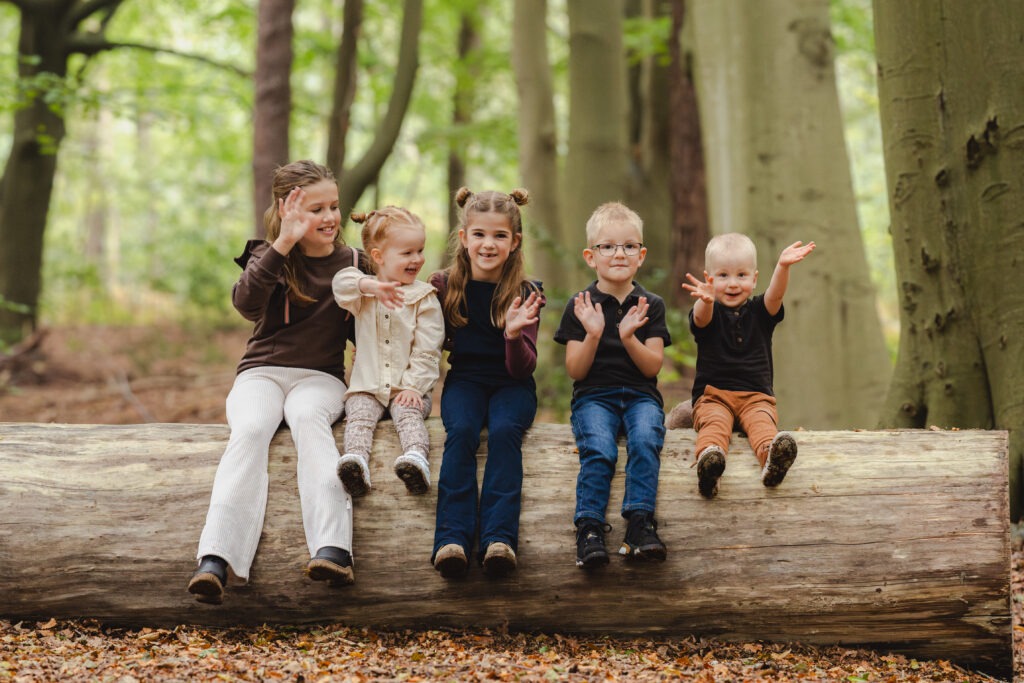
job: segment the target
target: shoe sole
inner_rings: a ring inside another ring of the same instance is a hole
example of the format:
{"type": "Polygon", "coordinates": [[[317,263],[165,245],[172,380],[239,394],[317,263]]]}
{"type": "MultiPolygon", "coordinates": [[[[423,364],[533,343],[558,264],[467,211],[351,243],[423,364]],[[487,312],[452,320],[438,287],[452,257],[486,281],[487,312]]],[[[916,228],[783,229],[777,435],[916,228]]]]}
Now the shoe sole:
{"type": "Polygon", "coordinates": [[[795,440],[787,435],[777,439],[772,445],[768,461],[761,482],[767,487],[775,487],[781,484],[797,456],[797,446],[795,440]]]}
{"type": "Polygon", "coordinates": [[[329,585],[336,586],[352,585],[354,582],[354,572],[352,567],[345,567],[323,559],[313,559],[307,564],[306,573],[309,578],[314,581],[327,581],[329,585]]]}
{"type": "Polygon", "coordinates": [[[655,544],[651,544],[634,548],[625,543],[619,549],[619,554],[624,556],[628,560],[634,560],[658,562],[665,561],[667,554],[666,546],[655,544]]]}
{"type": "Polygon", "coordinates": [[[453,556],[439,561],[434,565],[444,579],[460,578],[466,575],[468,567],[466,559],[457,556],[453,556]]]}
{"type": "Polygon", "coordinates": [[[362,469],[357,462],[351,461],[346,461],[339,465],[337,473],[339,478],[350,495],[354,497],[360,497],[365,495],[369,489],[363,477],[362,469]]]}
{"type": "Polygon", "coordinates": [[[713,452],[702,458],[698,463],[698,486],[700,494],[707,498],[712,498],[718,493],[718,482],[725,469],[725,458],[720,452],[713,452]]]}
{"type": "Polygon", "coordinates": [[[397,475],[404,483],[409,493],[414,494],[421,494],[426,493],[429,489],[429,482],[424,479],[422,471],[412,463],[403,462],[395,466],[395,471],[397,475]]]}
{"type": "Polygon", "coordinates": [[[223,601],[223,585],[220,580],[215,574],[208,572],[203,572],[192,577],[188,585],[188,592],[194,595],[197,601],[202,603],[220,605],[223,601]]]}
{"type": "Polygon", "coordinates": [[[610,559],[606,550],[594,551],[581,558],[576,558],[576,566],[583,569],[588,570],[595,569],[609,564],[610,559]]]}
{"type": "Polygon", "coordinates": [[[495,557],[485,558],[483,564],[484,571],[489,577],[500,578],[506,576],[515,571],[517,567],[517,563],[515,559],[504,556],[493,556],[495,557]]]}

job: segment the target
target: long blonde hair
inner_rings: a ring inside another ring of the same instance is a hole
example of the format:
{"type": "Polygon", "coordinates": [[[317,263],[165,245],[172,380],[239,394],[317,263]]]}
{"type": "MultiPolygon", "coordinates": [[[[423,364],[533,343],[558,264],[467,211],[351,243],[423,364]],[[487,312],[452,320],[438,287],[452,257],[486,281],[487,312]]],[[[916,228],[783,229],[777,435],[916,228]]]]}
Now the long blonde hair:
{"type": "MultiPolygon", "coordinates": [[[[403,208],[389,205],[366,213],[351,213],[350,217],[354,222],[363,224],[361,235],[364,252],[369,255],[373,248],[379,248],[385,243],[392,228],[400,226],[410,226],[419,228],[425,231],[425,227],[421,219],[415,214],[403,208]]],[[[377,267],[372,257],[367,259],[368,272],[376,273],[377,267]]]]}
{"type": "MultiPolygon", "coordinates": [[[[309,160],[298,160],[275,169],[272,186],[271,204],[264,214],[264,223],[266,231],[266,241],[272,244],[280,234],[281,220],[278,210],[279,200],[285,198],[296,187],[306,187],[327,179],[335,183],[335,176],[329,168],[309,160]]],[[[314,298],[305,293],[304,288],[307,281],[308,267],[300,249],[295,248],[286,256],[284,270],[289,299],[298,305],[306,305],[316,302],[314,298]]],[[[339,226],[334,242],[336,246],[344,244],[339,226]]]]}
{"type": "MultiPolygon", "coordinates": [[[[522,245],[522,222],[519,207],[527,204],[530,198],[526,189],[514,189],[508,194],[495,191],[475,193],[465,186],[456,192],[455,200],[460,209],[459,231],[464,230],[475,213],[500,213],[508,218],[513,237],[519,235],[520,241],[512,250],[503,266],[496,290],[491,302],[490,316],[491,324],[498,328],[504,328],[506,312],[516,297],[522,296],[531,291],[539,291],[535,284],[526,279],[522,245]]],[[[457,232],[453,232],[451,250],[453,255],[452,263],[447,270],[448,283],[444,300],[442,304],[445,318],[453,328],[464,327],[468,322],[466,314],[466,286],[472,274],[468,251],[462,244],[457,232]]]]}

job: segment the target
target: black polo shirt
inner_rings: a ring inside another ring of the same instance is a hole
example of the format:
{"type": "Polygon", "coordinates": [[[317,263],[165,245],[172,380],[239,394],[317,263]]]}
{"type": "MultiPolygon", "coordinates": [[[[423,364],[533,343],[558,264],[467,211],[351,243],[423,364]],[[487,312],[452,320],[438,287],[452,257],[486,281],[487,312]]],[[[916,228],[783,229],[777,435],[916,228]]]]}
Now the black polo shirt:
{"type": "Polygon", "coordinates": [[[696,375],[691,398],[695,404],[707,385],[730,391],[754,391],[773,396],[772,336],[775,326],[784,319],[784,306],[773,317],[765,307],[763,294],[751,298],[740,307],[730,308],[715,301],[711,320],[705,328],[698,328],[694,323],[692,308],[689,314],[690,329],[697,343],[696,375]]]}
{"type": "MultiPolygon", "coordinates": [[[[586,377],[574,382],[574,399],[593,389],[613,387],[627,387],[648,393],[663,405],[662,397],[657,388],[657,377],[645,377],[630,357],[618,333],[618,324],[632,307],[636,305],[641,297],[646,297],[648,304],[648,322],[635,332],[635,336],[642,343],[653,336],[662,338],[666,347],[671,344],[671,337],[666,325],[664,301],[657,295],[649,292],[634,281],[632,291],[621,304],[614,296],[600,292],[595,280],[587,289],[594,304],[601,304],[605,320],[604,329],[596,351],[593,363],[586,377]]],[[[574,296],[567,303],[559,326],[553,338],[557,343],[566,344],[570,341],[583,341],[586,336],[586,331],[574,313],[574,296]]]]}

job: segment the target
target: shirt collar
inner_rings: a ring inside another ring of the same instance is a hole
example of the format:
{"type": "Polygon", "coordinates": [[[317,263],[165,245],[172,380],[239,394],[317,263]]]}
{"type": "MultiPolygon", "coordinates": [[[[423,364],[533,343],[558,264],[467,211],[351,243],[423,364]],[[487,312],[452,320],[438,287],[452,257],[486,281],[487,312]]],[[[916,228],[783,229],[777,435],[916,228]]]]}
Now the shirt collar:
{"type": "MultiPolygon", "coordinates": [[[[617,302],[618,300],[610,294],[605,293],[598,289],[597,284],[597,279],[587,287],[587,291],[591,294],[591,300],[596,303],[602,303],[607,300],[613,299],[617,302]]],[[[623,302],[623,306],[628,302],[638,300],[641,296],[646,296],[650,299],[647,291],[636,281],[632,281],[633,288],[623,302]]]]}

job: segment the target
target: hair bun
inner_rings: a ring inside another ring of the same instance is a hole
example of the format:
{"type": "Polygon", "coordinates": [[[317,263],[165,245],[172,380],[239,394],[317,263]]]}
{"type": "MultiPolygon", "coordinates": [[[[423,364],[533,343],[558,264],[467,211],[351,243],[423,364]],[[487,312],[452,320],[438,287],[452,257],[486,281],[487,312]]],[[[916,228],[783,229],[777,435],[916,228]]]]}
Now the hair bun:
{"type": "Polygon", "coordinates": [[[508,194],[518,206],[522,206],[528,204],[529,200],[529,192],[523,188],[515,188],[508,194]]]}
{"type": "Polygon", "coordinates": [[[461,208],[463,208],[474,193],[467,187],[464,186],[459,188],[455,195],[455,203],[461,208]]]}
{"type": "Polygon", "coordinates": [[[355,222],[361,224],[367,221],[370,215],[371,214],[359,212],[352,212],[350,215],[350,219],[355,222]]]}

